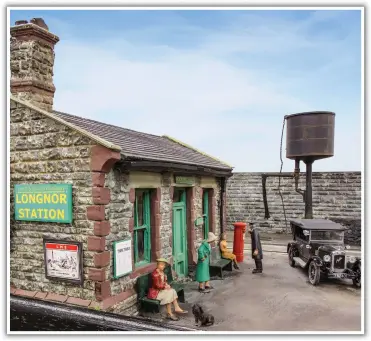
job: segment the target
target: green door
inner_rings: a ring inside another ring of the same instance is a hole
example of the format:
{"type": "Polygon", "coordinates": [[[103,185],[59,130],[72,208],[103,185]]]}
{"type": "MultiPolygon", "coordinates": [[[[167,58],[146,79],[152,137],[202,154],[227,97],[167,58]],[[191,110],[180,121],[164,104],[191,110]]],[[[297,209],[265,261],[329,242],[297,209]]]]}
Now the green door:
{"type": "Polygon", "coordinates": [[[173,261],[175,271],[179,277],[183,277],[188,275],[187,247],[186,220],[186,195],[185,190],[181,189],[175,189],[174,193],[173,204],[173,227],[172,231],[173,239],[173,261]]]}
{"type": "Polygon", "coordinates": [[[203,234],[204,234],[204,238],[205,240],[208,236],[209,230],[209,207],[208,194],[208,190],[203,189],[203,210],[204,226],[203,224],[204,229],[203,234]]]}

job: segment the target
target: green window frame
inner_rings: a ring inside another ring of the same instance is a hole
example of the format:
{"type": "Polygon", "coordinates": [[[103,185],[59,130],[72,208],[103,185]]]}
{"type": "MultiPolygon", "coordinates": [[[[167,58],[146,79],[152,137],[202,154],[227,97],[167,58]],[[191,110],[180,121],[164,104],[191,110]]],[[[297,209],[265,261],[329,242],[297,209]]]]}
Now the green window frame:
{"type": "Polygon", "coordinates": [[[150,221],[150,190],[136,190],[134,209],[134,261],[135,267],[150,263],[151,259],[151,244],[150,221]],[[139,244],[140,240],[143,244],[143,253],[139,255],[139,244]],[[138,238],[140,234],[142,234],[142,238],[138,238]]]}

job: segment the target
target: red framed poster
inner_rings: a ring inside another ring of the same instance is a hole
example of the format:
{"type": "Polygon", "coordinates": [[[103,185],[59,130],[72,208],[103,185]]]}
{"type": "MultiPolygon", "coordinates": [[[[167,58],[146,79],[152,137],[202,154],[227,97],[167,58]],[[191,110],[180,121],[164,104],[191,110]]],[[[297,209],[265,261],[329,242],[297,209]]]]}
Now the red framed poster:
{"type": "Polygon", "coordinates": [[[82,242],[43,239],[44,250],[45,272],[45,276],[49,279],[69,282],[82,285],[84,280],[83,275],[82,246],[82,242]]]}

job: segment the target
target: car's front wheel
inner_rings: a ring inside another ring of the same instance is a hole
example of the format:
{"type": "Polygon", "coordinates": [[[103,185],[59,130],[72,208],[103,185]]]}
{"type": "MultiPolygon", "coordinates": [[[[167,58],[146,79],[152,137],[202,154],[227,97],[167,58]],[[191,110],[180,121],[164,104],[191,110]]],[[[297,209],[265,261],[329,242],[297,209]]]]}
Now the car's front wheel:
{"type": "Polygon", "coordinates": [[[320,280],[320,267],[313,261],[311,261],[308,268],[308,276],[310,284],[314,285],[314,286],[319,284],[320,280]]]}
{"type": "Polygon", "coordinates": [[[353,270],[356,272],[356,278],[353,279],[353,285],[358,288],[362,287],[361,286],[361,264],[358,263],[353,270]]]}
{"type": "Polygon", "coordinates": [[[293,247],[290,247],[289,249],[288,256],[289,260],[289,264],[291,267],[295,267],[295,262],[293,258],[294,258],[294,251],[293,247]]]}

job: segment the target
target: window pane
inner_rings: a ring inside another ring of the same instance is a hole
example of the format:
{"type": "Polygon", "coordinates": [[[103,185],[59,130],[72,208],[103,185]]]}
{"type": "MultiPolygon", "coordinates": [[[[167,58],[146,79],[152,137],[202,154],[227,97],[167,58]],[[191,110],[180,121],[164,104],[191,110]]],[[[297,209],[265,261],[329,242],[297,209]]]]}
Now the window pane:
{"type": "Polygon", "coordinates": [[[173,197],[173,201],[174,203],[181,202],[182,200],[182,195],[184,192],[184,190],[176,189],[174,191],[173,197]]]}
{"type": "Polygon", "coordinates": [[[136,233],[137,239],[136,237],[137,245],[137,257],[136,261],[137,263],[144,260],[145,259],[144,246],[144,235],[145,229],[140,229],[142,230],[137,230],[136,233]]]}
{"type": "Polygon", "coordinates": [[[136,203],[137,207],[136,208],[137,218],[137,222],[136,226],[142,226],[144,223],[144,193],[140,191],[139,190],[136,194],[136,203]]]}

